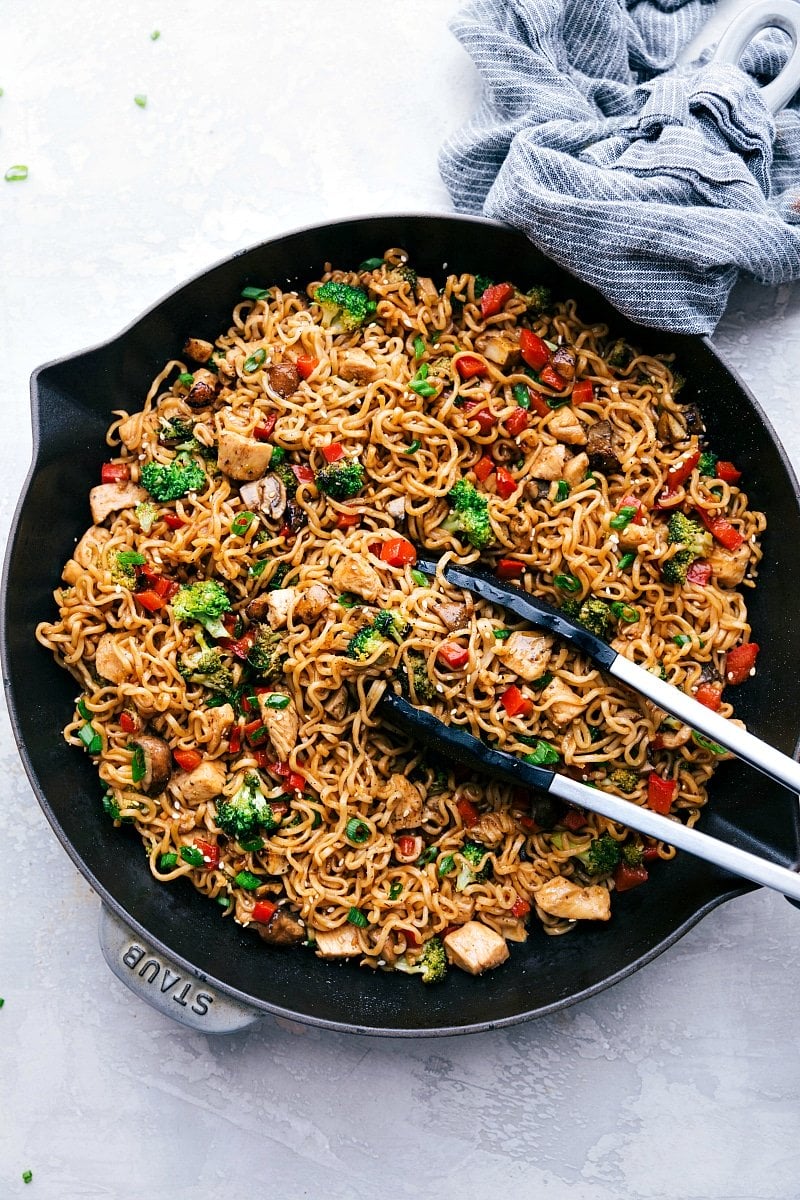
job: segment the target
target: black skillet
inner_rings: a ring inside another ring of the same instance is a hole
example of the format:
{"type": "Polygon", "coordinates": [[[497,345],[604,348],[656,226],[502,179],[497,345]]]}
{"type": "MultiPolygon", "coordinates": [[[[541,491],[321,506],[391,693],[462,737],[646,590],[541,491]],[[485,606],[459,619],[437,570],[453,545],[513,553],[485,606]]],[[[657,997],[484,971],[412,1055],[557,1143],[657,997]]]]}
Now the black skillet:
{"type": "MultiPolygon", "coordinates": [[[[393,246],[404,246],[418,270],[440,281],[447,272],[477,272],[525,285],[543,281],[559,297],[576,297],[581,315],[605,322],[649,352],[674,352],[687,381],[684,397],[701,405],[714,449],[742,469],[751,502],[769,516],[758,588],[747,596],[755,638],[762,646],[758,674],[737,695],[737,711],[755,733],[790,755],[797,749],[796,667],[800,651],[800,503],[793,471],[760,407],[706,339],[671,335],[631,326],[590,289],[541,256],[520,234],[488,221],[450,216],[382,216],[336,223],[289,234],[220,263],[165,298],[112,342],[39,368],[32,377],[33,463],[16,512],[6,555],[3,584],[3,671],[12,723],[25,768],[44,811],[61,843],[104,901],[103,950],[116,973],[168,1013],[211,1031],[234,1028],[268,1011],[340,1030],[387,1035],[439,1035],[493,1028],[557,1010],[618,981],[663,951],[713,907],[752,886],[686,854],[652,872],[649,885],[617,897],[609,925],[582,925],[567,937],[548,939],[535,926],[526,945],[512,946],[510,963],[479,979],[452,970],[444,986],[425,988],[417,979],[320,961],[311,952],[274,950],[227,919],[188,885],[155,884],[135,833],[114,829],[100,808],[98,780],[90,758],[63,743],[60,731],[71,713],[76,685],[34,640],[35,625],[55,613],[51,593],[75,540],[89,523],[87,496],[106,455],[104,436],[112,408],[139,409],[152,378],[190,334],[212,339],[228,326],[231,309],[245,285],[297,284],[319,277],[326,262],[350,267],[393,246]]],[[[702,829],[794,868],[800,855],[796,796],[749,769],[728,761],[714,778],[702,829]]]]}

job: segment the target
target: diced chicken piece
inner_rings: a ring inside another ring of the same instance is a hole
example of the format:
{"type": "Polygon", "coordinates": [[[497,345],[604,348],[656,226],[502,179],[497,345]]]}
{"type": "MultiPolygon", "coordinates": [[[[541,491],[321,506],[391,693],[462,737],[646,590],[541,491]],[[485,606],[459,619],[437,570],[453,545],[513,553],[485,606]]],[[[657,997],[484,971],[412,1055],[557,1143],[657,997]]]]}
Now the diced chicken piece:
{"type": "Polygon", "coordinates": [[[556,876],[534,892],[533,897],[538,907],[544,912],[556,917],[573,920],[597,920],[606,921],[610,919],[610,895],[607,889],[598,885],[582,887],[560,876],[556,876]]]}
{"type": "Polygon", "coordinates": [[[348,925],[332,931],[324,931],[320,930],[312,931],[316,941],[316,954],[324,959],[356,957],[364,953],[359,935],[356,928],[348,925]]]}
{"type": "Polygon", "coordinates": [[[100,638],[95,655],[95,670],[100,677],[115,684],[119,684],[130,678],[133,673],[134,665],[126,651],[120,645],[115,634],[107,633],[100,638]]]}
{"type": "Polygon", "coordinates": [[[492,331],[484,334],[475,340],[475,348],[489,361],[497,365],[502,369],[506,369],[518,363],[521,356],[519,342],[507,334],[499,331],[492,331]]]}
{"type": "Polygon", "coordinates": [[[347,711],[349,702],[349,695],[346,686],[342,685],[330,696],[325,705],[325,711],[335,721],[341,720],[345,715],[347,711]]]}
{"type": "Polygon", "coordinates": [[[103,548],[110,538],[110,531],[101,526],[91,526],[83,535],[76,545],[73,555],[78,564],[86,568],[96,565],[100,560],[103,548]]]}
{"type": "Polygon", "coordinates": [[[589,468],[589,461],[588,456],[585,452],[580,452],[565,462],[562,473],[562,477],[572,488],[583,480],[589,468]]]}
{"type": "Polygon", "coordinates": [[[286,626],[296,597],[296,589],[292,587],[272,591],[263,594],[250,603],[247,608],[247,616],[254,620],[266,616],[268,623],[272,629],[279,629],[286,626]]]}
{"type": "Polygon", "coordinates": [[[262,621],[268,616],[271,593],[265,592],[251,600],[246,607],[245,612],[247,616],[251,621],[258,622],[262,621]]]}
{"type": "Polygon", "coordinates": [[[268,702],[275,693],[260,695],[258,697],[261,720],[266,729],[277,758],[281,762],[287,761],[296,744],[300,725],[299,715],[292,699],[288,705],[281,709],[270,707],[268,702]]]}
{"type": "Polygon", "coordinates": [[[228,429],[223,429],[220,434],[218,445],[218,464],[221,471],[233,479],[253,481],[263,476],[271,460],[273,448],[271,444],[257,441],[228,429]]]}
{"type": "Polygon", "coordinates": [[[283,853],[268,842],[266,849],[266,859],[265,870],[268,875],[275,876],[282,876],[288,873],[290,869],[290,864],[283,853]]]}
{"type": "Polygon", "coordinates": [[[236,375],[236,363],[240,353],[238,347],[232,347],[226,353],[224,358],[217,356],[216,363],[218,377],[222,383],[228,384],[232,382],[236,375]]]}
{"type": "Polygon", "coordinates": [[[749,543],[745,542],[736,550],[731,552],[715,546],[708,556],[708,560],[711,564],[713,576],[716,583],[723,587],[732,588],[741,583],[746,574],[750,559],[750,548],[749,543]]]}
{"type": "Polygon", "coordinates": [[[141,439],[141,414],[137,413],[127,418],[118,428],[117,432],[122,443],[130,450],[138,449],[141,439]]]}
{"type": "Polygon", "coordinates": [[[549,431],[561,442],[572,445],[585,445],[587,441],[586,428],[569,405],[557,409],[549,423],[549,431]]]}
{"type": "Polygon", "coordinates": [[[416,861],[422,853],[424,848],[424,843],[421,836],[412,836],[402,841],[408,841],[408,847],[401,846],[399,841],[395,841],[393,853],[395,858],[398,863],[405,864],[412,863],[416,861]]]}
{"type": "Polygon", "coordinates": [[[240,488],[240,497],[245,504],[255,511],[260,512],[267,517],[277,520],[283,516],[288,504],[287,495],[284,483],[277,475],[271,473],[246,484],[240,488]]]}
{"type": "Polygon", "coordinates": [[[375,379],[378,371],[378,365],[365,351],[359,348],[352,348],[342,352],[339,356],[338,374],[343,380],[361,383],[368,383],[375,379]]]}
{"type": "Polygon", "coordinates": [[[234,720],[235,714],[232,706],[228,703],[202,711],[202,716],[206,742],[211,748],[216,749],[222,740],[229,732],[234,720]]]}
{"type": "Polygon", "coordinates": [[[391,817],[386,828],[390,830],[413,828],[419,825],[422,819],[423,803],[422,797],[418,789],[402,774],[396,773],[391,775],[385,790],[387,807],[391,810],[391,817]]]}
{"type": "Polygon", "coordinates": [[[635,550],[642,546],[650,545],[655,542],[656,532],[652,526],[646,525],[637,525],[630,522],[624,529],[619,531],[619,545],[626,550],[635,550]]]}
{"type": "Polygon", "coordinates": [[[542,479],[550,481],[563,478],[564,466],[567,453],[565,444],[557,443],[552,446],[545,445],[541,446],[531,466],[531,475],[538,479],[542,479]]]}
{"type": "Polygon", "coordinates": [[[582,698],[557,676],[540,692],[541,701],[548,706],[547,710],[554,723],[560,726],[567,725],[572,721],[583,711],[584,705],[582,698]]]}
{"type": "Polygon", "coordinates": [[[187,804],[197,804],[209,801],[221,793],[225,783],[226,773],[224,765],[215,760],[202,763],[191,772],[180,772],[172,777],[172,787],[187,804]]]}
{"type": "Polygon", "coordinates": [[[212,405],[216,398],[220,388],[220,381],[216,375],[208,370],[201,368],[193,372],[194,380],[186,397],[186,403],[193,409],[198,409],[212,405]]]}
{"type": "Polygon", "coordinates": [[[141,749],[144,760],[145,773],[135,786],[147,795],[157,795],[163,790],[170,779],[172,772],[172,758],[169,746],[163,739],[147,734],[139,734],[132,743],[141,749]]]}
{"type": "Polygon", "coordinates": [[[470,921],[451,932],[444,938],[444,946],[450,962],[471,974],[476,975],[499,966],[509,958],[509,951],[505,940],[497,933],[479,921],[470,921]]]}
{"type": "Polygon", "coordinates": [[[691,737],[692,729],[687,725],[681,724],[677,730],[666,730],[658,734],[660,745],[665,749],[675,749],[687,743],[691,737]]]}
{"type": "Polygon", "coordinates": [[[402,521],[406,516],[405,499],[402,497],[395,497],[386,504],[386,512],[391,516],[394,521],[402,521]]]}
{"type": "Polygon", "coordinates": [[[295,944],[304,940],[306,936],[306,929],[298,916],[286,908],[279,908],[267,925],[256,925],[259,934],[264,941],[272,945],[283,946],[295,944]]]}
{"type": "Polygon", "coordinates": [[[416,289],[418,298],[421,304],[430,306],[438,303],[440,297],[436,286],[430,277],[418,276],[416,289]]]}
{"type": "Polygon", "coordinates": [[[129,481],[122,484],[111,483],[97,485],[90,490],[89,498],[92,520],[95,525],[100,525],[110,513],[133,507],[149,499],[148,493],[142,488],[129,481]]]}
{"type": "Polygon", "coordinates": [[[297,391],[301,379],[297,368],[294,363],[285,362],[274,364],[268,368],[266,374],[269,387],[281,397],[286,398],[297,391]]]}
{"type": "Polygon", "coordinates": [[[607,474],[621,471],[621,463],[614,446],[613,431],[610,421],[603,420],[595,423],[589,429],[587,443],[587,451],[591,467],[607,474]]]}
{"type": "Polygon", "coordinates": [[[518,832],[518,825],[508,812],[493,811],[482,814],[477,823],[469,828],[469,836],[488,847],[497,847],[507,834],[518,832]]]}
{"type": "Polygon", "coordinates": [[[553,354],[552,364],[561,376],[565,379],[569,381],[573,379],[575,374],[575,358],[573,352],[565,346],[561,346],[553,354]]]}
{"type": "Polygon", "coordinates": [[[214,348],[213,344],[203,339],[193,337],[189,337],[186,341],[183,348],[183,354],[198,363],[204,363],[208,362],[212,355],[214,348]]]}
{"type": "Polygon", "coordinates": [[[545,673],[551,654],[553,639],[546,635],[531,635],[515,631],[505,642],[501,642],[494,652],[500,657],[504,664],[525,680],[530,681],[538,679],[545,673]]]}
{"type": "Polygon", "coordinates": [[[86,572],[75,560],[71,558],[65,564],[62,570],[61,577],[64,582],[71,586],[76,585],[86,572]]]}
{"type": "Polygon", "coordinates": [[[379,576],[369,563],[353,555],[348,555],[338,561],[332,573],[332,581],[335,589],[339,592],[353,592],[368,601],[376,600],[381,590],[381,581],[379,576]]]}
{"type": "Polygon", "coordinates": [[[311,625],[329,606],[331,599],[331,595],[327,588],[318,583],[314,583],[304,590],[300,590],[294,606],[293,616],[298,621],[311,625]]]}
{"type": "Polygon", "coordinates": [[[450,602],[431,603],[431,611],[436,614],[445,626],[451,632],[464,626],[470,617],[473,608],[465,603],[450,602]]]}

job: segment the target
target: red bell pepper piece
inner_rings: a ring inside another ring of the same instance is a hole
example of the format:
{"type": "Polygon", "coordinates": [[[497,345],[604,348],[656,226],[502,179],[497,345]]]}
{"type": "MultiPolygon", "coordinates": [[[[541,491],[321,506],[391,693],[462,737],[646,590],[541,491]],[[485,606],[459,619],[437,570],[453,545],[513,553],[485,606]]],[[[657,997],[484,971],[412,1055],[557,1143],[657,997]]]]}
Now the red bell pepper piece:
{"type": "Polygon", "coordinates": [[[301,354],[296,358],[295,363],[298,372],[302,379],[307,380],[319,364],[319,360],[313,356],[305,354],[301,354]]]}
{"type": "Polygon", "coordinates": [[[698,560],[691,564],[687,572],[687,581],[700,586],[707,586],[711,577],[712,569],[711,564],[703,560],[698,560]]]}
{"type": "Polygon", "coordinates": [[[315,477],[313,470],[309,467],[305,465],[292,465],[291,469],[299,483],[308,482],[313,482],[315,477]]]}
{"type": "Polygon", "coordinates": [[[175,513],[171,512],[163,512],[160,517],[170,529],[175,530],[186,526],[187,522],[175,513]]]}
{"type": "Polygon", "coordinates": [[[412,928],[406,927],[398,927],[398,932],[403,934],[408,944],[418,947],[421,943],[421,938],[418,931],[412,928]]]}
{"type": "Polygon", "coordinates": [[[657,772],[651,772],[648,778],[648,790],[647,801],[648,807],[664,815],[669,813],[671,805],[677,794],[678,788],[677,781],[660,776],[657,772]]]}
{"type": "Polygon", "coordinates": [[[146,589],[134,594],[134,598],[143,608],[152,613],[158,612],[166,606],[167,601],[155,591],[151,589],[146,589]]]}
{"type": "Polygon", "coordinates": [[[695,693],[695,698],[700,703],[713,711],[718,711],[721,705],[722,697],[723,685],[719,683],[702,682],[698,687],[695,693]]]}
{"type": "Polygon", "coordinates": [[[477,824],[480,818],[480,813],[474,803],[465,796],[460,796],[456,803],[456,807],[463,824],[467,827],[471,827],[477,824]]]}
{"type": "Polygon", "coordinates": [[[530,902],[518,896],[510,910],[512,916],[519,919],[523,918],[529,914],[531,910],[531,906],[530,902]]]}
{"type": "Polygon", "coordinates": [[[477,422],[481,433],[487,433],[492,431],[495,427],[497,418],[492,412],[479,401],[471,401],[464,404],[464,410],[470,420],[477,422]]]}
{"type": "Polygon", "coordinates": [[[717,541],[730,551],[736,551],[744,542],[744,538],[727,519],[720,516],[712,517],[706,510],[698,509],[698,513],[703,523],[717,541]]]}
{"type": "Polygon", "coordinates": [[[483,359],[473,355],[467,354],[462,354],[456,360],[455,364],[457,372],[462,379],[480,378],[487,375],[489,369],[487,364],[483,359]]]}
{"type": "Polygon", "coordinates": [[[399,853],[406,858],[410,858],[414,854],[417,844],[415,836],[411,835],[402,835],[396,838],[396,845],[399,853]]]}
{"type": "Polygon", "coordinates": [[[192,749],[177,749],[173,751],[173,757],[180,767],[185,771],[190,772],[196,769],[203,761],[202,755],[196,750],[192,749]]]}
{"type": "Polygon", "coordinates": [[[336,521],[337,528],[342,529],[350,528],[358,525],[361,519],[361,514],[353,512],[349,513],[339,512],[336,521]]]}
{"type": "Polygon", "coordinates": [[[577,406],[591,402],[594,398],[594,388],[592,382],[586,378],[575,382],[571,396],[571,401],[572,405],[577,406]]]}
{"type": "Polygon", "coordinates": [[[505,422],[508,432],[513,436],[517,436],[528,427],[530,419],[529,414],[526,410],[518,407],[507,417],[505,422]]]}
{"type": "Polygon", "coordinates": [[[226,648],[236,657],[242,660],[246,659],[254,643],[256,635],[256,629],[250,628],[238,639],[233,642],[226,648]]]}
{"type": "Polygon", "coordinates": [[[567,386],[567,382],[553,366],[547,365],[540,372],[539,377],[541,382],[546,386],[551,388],[556,391],[561,392],[565,390],[567,386]]]}
{"type": "Polygon", "coordinates": [[[647,863],[658,860],[660,856],[657,844],[651,844],[643,846],[643,861],[647,863]]]}
{"type": "MultiPolygon", "coordinates": [[[[262,765],[267,770],[281,779],[285,780],[286,789],[290,791],[302,791],[305,789],[306,781],[303,775],[293,770],[287,762],[264,761],[262,765]]],[[[275,806],[274,803],[272,806],[274,811],[275,806]]]]}
{"type": "Polygon", "coordinates": [[[631,507],[636,510],[635,514],[632,518],[630,523],[636,525],[645,525],[645,511],[640,500],[632,495],[627,495],[622,498],[619,508],[631,507]]]}
{"type": "Polygon", "coordinates": [[[321,448],[322,453],[327,463],[331,464],[341,459],[344,455],[344,448],[338,443],[334,442],[321,448]]]}
{"type": "Polygon", "coordinates": [[[536,371],[541,370],[550,360],[550,351],[545,342],[531,330],[524,328],[520,330],[520,348],[523,359],[529,367],[536,371]]]}
{"type": "Polygon", "coordinates": [[[456,670],[462,668],[467,662],[469,658],[469,649],[455,642],[443,642],[440,646],[437,652],[437,657],[440,662],[451,670],[456,670]]]}
{"type": "Polygon", "coordinates": [[[649,875],[647,869],[643,865],[635,866],[624,863],[620,863],[614,870],[614,879],[616,891],[621,893],[636,887],[648,881],[649,875]]]}
{"type": "Polygon", "coordinates": [[[518,560],[507,558],[503,558],[497,563],[496,574],[500,579],[515,579],[520,578],[523,574],[526,566],[518,560]]]}
{"type": "Polygon", "coordinates": [[[120,715],[119,723],[122,730],[129,734],[134,734],[140,731],[140,725],[138,716],[125,708],[120,715]]]}
{"type": "Polygon", "coordinates": [[[750,676],[755,667],[756,660],[760,649],[759,644],[751,643],[741,643],[728,652],[726,657],[725,674],[726,682],[733,685],[743,684],[750,676]]]}
{"type": "Polygon", "coordinates": [[[476,477],[480,482],[484,482],[495,469],[495,463],[489,456],[483,456],[475,466],[473,470],[476,477]]]}
{"type": "Polygon", "coordinates": [[[533,702],[530,697],[526,697],[516,685],[510,685],[502,695],[500,701],[509,717],[521,716],[525,717],[530,715],[533,710],[533,702]]]}
{"type": "Polygon", "coordinates": [[[243,731],[250,745],[257,746],[267,740],[268,732],[260,717],[258,717],[246,724],[243,731]]]}
{"type": "Polygon", "coordinates": [[[266,415],[261,423],[254,428],[253,435],[256,440],[264,442],[269,441],[274,429],[277,419],[277,413],[271,413],[266,415]]]}
{"type": "Polygon", "coordinates": [[[131,476],[130,467],[127,463],[103,463],[101,470],[101,479],[102,483],[116,483],[118,484],[129,481],[131,476]]]}
{"type": "Polygon", "coordinates": [[[669,507],[671,501],[678,490],[689,477],[699,461],[701,451],[697,450],[668,470],[664,486],[658,497],[657,504],[661,507],[669,507]]]}
{"type": "Polygon", "coordinates": [[[501,283],[486,287],[480,299],[481,314],[485,318],[498,314],[515,292],[514,286],[509,283],[501,283]]]}
{"type": "Polygon", "coordinates": [[[234,754],[240,753],[241,749],[241,727],[237,722],[231,729],[229,739],[229,753],[234,754]]]}
{"type": "Polygon", "coordinates": [[[256,901],[252,911],[252,920],[257,923],[267,925],[278,910],[278,905],[272,901],[267,899],[256,901]]]}
{"type": "Polygon", "coordinates": [[[403,537],[389,539],[381,544],[380,557],[383,562],[396,567],[415,564],[417,558],[416,551],[412,543],[403,537]]]}
{"type": "Polygon", "coordinates": [[[501,498],[506,499],[513,495],[519,486],[518,482],[504,466],[498,466],[496,477],[496,489],[497,493],[501,498]]]}
{"type": "Polygon", "coordinates": [[[558,824],[573,832],[577,832],[585,826],[587,819],[585,811],[576,807],[569,807],[560,818],[558,824]]]}
{"type": "Polygon", "coordinates": [[[731,461],[717,461],[716,473],[716,477],[727,483],[732,484],[737,483],[741,478],[742,472],[737,469],[731,461]]]}
{"type": "Polygon", "coordinates": [[[197,849],[201,851],[207,867],[212,868],[218,866],[220,854],[219,847],[214,843],[209,842],[205,840],[197,839],[194,844],[197,849]]]}

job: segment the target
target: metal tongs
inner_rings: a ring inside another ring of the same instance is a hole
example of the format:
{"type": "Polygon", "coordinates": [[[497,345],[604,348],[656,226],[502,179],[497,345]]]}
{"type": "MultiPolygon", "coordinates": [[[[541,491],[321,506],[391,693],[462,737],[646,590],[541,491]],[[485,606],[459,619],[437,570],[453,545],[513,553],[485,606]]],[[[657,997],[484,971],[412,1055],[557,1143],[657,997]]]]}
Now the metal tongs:
{"type": "MultiPolygon", "coordinates": [[[[391,722],[460,764],[526,788],[539,789],[685,851],[800,902],[800,875],[788,868],[728,844],[656,812],[488,746],[463,729],[449,725],[387,688],[379,704],[383,713],[391,722]]],[[[505,584],[482,570],[449,562],[444,565],[420,553],[415,567],[431,577],[439,572],[446,581],[477,596],[536,627],[554,633],[591,658],[605,672],[797,794],[800,790],[800,764],[615,651],[612,647],[544,601],[513,585],[505,584]]]]}

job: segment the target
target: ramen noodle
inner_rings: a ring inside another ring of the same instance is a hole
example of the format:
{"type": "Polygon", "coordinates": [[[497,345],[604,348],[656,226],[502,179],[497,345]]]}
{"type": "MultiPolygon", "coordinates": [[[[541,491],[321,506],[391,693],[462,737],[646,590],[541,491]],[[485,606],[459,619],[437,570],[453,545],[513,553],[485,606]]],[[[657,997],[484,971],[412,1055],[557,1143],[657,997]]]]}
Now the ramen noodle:
{"type": "Polygon", "coordinates": [[[454,768],[383,722],[377,704],[387,686],[490,744],[691,824],[698,818],[721,749],[606,677],[581,654],[417,568],[415,547],[484,567],[561,607],[635,661],[729,717],[731,689],[751,675],[759,648],[751,641],[743,590],[754,585],[764,517],[750,510],[735,464],[719,460],[668,356],[643,356],[600,324],[583,324],[573,302],[464,273],[437,283],[414,272],[399,249],[352,272],[328,268],[305,292],[246,287],[227,332],[212,342],[196,336],[159,373],[140,412],[115,412],[101,481],[89,493],[92,522],[64,568],[56,618],[37,634],[82,688],[64,737],[96,759],[108,818],[136,827],[155,878],[165,884],[184,878],[271,945],[306,944],[320,955],[442,979],[449,963],[474,973],[499,965],[532,928],[562,935],[582,920],[608,920],[619,892],[644,883],[675,852],[591,813],[454,768]]]}

